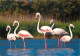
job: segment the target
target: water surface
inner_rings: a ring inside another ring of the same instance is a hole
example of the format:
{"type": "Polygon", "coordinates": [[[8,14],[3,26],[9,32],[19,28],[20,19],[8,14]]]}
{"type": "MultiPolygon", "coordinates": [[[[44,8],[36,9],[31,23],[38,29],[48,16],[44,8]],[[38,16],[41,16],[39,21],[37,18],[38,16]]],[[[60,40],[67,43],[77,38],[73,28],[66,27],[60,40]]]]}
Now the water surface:
{"type": "Polygon", "coordinates": [[[29,39],[27,40],[26,38],[25,42],[26,40],[26,48],[23,48],[23,41],[21,40],[16,40],[15,43],[16,44],[16,48],[14,47],[14,43],[12,40],[11,44],[12,44],[10,49],[9,42],[8,40],[0,40],[0,56],[80,56],[80,43],[79,45],[80,39],[72,39],[68,44],[67,42],[66,47],[64,47],[64,43],[63,42],[63,46],[59,48],[57,48],[57,39],[48,39],[47,42],[48,47],[46,50],[44,47],[44,39],[29,39]]]}

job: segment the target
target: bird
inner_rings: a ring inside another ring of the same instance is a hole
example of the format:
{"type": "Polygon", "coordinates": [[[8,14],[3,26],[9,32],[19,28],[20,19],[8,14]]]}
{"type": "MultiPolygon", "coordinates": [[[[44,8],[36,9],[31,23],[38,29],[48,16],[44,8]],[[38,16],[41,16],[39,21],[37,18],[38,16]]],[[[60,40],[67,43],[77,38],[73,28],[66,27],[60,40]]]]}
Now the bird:
{"type": "Polygon", "coordinates": [[[22,38],[24,43],[24,49],[26,47],[25,44],[25,39],[28,38],[33,38],[33,37],[28,31],[24,30],[21,30],[17,33],[19,34],[16,34],[16,30],[17,30],[19,26],[19,22],[18,21],[14,21],[13,23],[13,27],[16,23],[18,24],[15,29],[14,31],[14,35],[15,34],[17,38],[22,38]]]}
{"type": "Polygon", "coordinates": [[[53,32],[52,31],[51,27],[47,26],[42,26],[39,30],[40,19],[41,21],[41,16],[39,12],[37,12],[35,18],[36,19],[37,19],[39,15],[39,20],[37,26],[37,30],[40,34],[44,34],[45,44],[45,50],[47,48],[47,44],[46,40],[47,40],[45,36],[47,32],[49,33],[53,32]]]}
{"type": "MultiPolygon", "coordinates": [[[[58,48],[59,46],[59,40],[61,35],[64,35],[69,33],[64,30],[65,29],[59,28],[55,28],[52,30],[52,32],[53,30],[52,35],[58,35],[59,36],[58,39],[58,48]]],[[[54,22],[54,19],[52,19],[49,24],[52,24],[53,21],[53,25],[50,27],[53,28],[54,24],[55,20],[54,22]]],[[[61,42],[61,46],[62,48],[62,44],[61,42]]]]}
{"type": "MultiPolygon", "coordinates": [[[[73,37],[72,30],[71,32],[71,27],[74,28],[74,25],[72,24],[69,25],[70,37],[69,35],[65,35],[60,38],[61,41],[65,43],[66,43],[69,42],[70,42],[70,41],[73,37]]],[[[64,44],[65,48],[67,46],[64,44]]]]}
{"type": "Polygon", "coordinates": [[[16,38],[14,33],[10,33],[11,29],[12,28],[8,25],[7,24],[6,30],[7,32],[9,28],[9,31],[7,35],[7,38],[10,42],[10,49],[11,47],[11,41],[14,41],[14,45],[16,49],[16,47],[15,42],[16,38]]]}

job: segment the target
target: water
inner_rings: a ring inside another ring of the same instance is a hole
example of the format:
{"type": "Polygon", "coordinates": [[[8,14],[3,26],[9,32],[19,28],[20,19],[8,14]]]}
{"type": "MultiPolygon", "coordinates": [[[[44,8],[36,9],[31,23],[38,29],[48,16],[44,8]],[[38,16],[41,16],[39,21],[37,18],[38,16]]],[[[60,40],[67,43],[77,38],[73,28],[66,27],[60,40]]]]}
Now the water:
{"type": "Polygon", "coordinates": [[[57,48],[57,39],[48,39],[47,42],[48,47],[46,50],[44,47],[44,39],[30,39],[26,40],[28,39],[24,40],[26,41],[26,48],[23,48],[23,43],[22,38],[21,40],[17,40],[15,41],[16,47],[15,49],[14,44],[13,40],[12,43],[11,41],[12,45],[10,49],[9,42],[8,40],[0,40],[0,56],[80,56],[80,43],[79,45],[80,39],[72,39],[68,44],[67,42],[66,47],[65,49],[63,44],[62,48],[60,47],[61,48],[57,48]]]}

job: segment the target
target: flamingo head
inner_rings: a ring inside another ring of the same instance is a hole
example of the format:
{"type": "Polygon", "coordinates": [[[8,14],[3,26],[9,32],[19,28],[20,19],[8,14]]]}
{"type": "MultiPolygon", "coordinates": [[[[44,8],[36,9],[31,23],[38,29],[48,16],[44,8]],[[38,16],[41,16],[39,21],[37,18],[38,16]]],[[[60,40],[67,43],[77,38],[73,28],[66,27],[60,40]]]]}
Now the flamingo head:
{"type": "Polygon", "coordinates": [[[53,21],[54,24],[54,19],[51,19],[49,24],[52,24],[53,21]]]}
{"type": "Polygon", "coordinates": [[[37,12],[35,17],[36,21],[39,15],[40,17],[40,14],[41,13],[37,12]]]}
{"type": "Polygon", "coordinates": [[[7,32],[9,27],[10,28],[9,24],[8,26],[7,24],[6,30],[7,32]]]}
{"type": "Polygon", "coordinates": [[[74,28],[74,26],[75,25],[71,24],[69,26],[74,28]]]}
{"type": "Polygon", "coordinates": [[[16,33],[16,38],[20,38],[21,37],[17,34],[16,33]]]}
{"type": "Polygon", "coordinates": [[[15,21],[13,22],[13,26],[14,26],[16,22],[17,22],[19,21],[15,21]]]}

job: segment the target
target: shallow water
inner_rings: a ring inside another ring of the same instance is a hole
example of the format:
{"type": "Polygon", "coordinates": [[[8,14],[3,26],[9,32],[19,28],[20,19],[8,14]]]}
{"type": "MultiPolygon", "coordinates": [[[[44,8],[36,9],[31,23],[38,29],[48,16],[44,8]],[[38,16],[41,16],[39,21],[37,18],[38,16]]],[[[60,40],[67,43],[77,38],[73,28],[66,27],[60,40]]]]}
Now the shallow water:
{"type": "Polygon", "coordinates": [[[63,46],[59,48],[57,48],[57,39],[48,39],[47,42],[48,47],[46,50],[44,47],[44,39],[28,39],[24,40],[26,41],[26,48],[23,48],[23,41],[21,40],[16,40],[15,43],[16,44],[16,48],[14,47],[14,43],[12,40],[11,44],[12,44],[10,49],[9,41],[7,40],[0,40],[0,56],[80,56],[80,43],[79,45],[80,39],[73,39],[68,43],[66,44],[66,48],[64,48],[64,44],[63,42],[63,46]]]}

